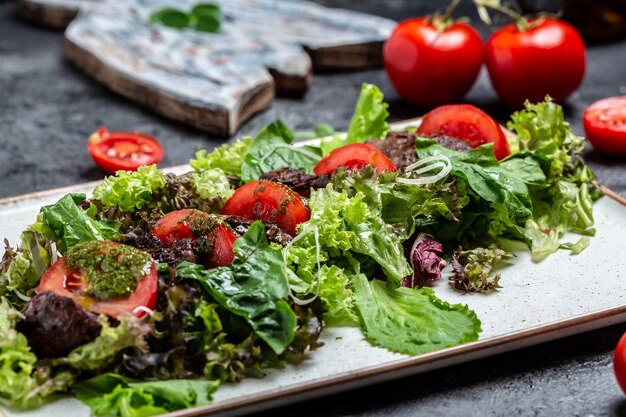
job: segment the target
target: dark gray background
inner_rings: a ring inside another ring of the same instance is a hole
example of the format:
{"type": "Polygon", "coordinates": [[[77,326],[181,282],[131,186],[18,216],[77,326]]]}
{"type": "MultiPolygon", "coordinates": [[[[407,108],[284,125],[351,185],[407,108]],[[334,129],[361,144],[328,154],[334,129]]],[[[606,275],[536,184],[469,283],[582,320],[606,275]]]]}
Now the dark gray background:
{"type": "MultiPolygon", "coordinates": [[[[0,0],[0,198],[102,178],[104,174],[95,167],[85,148],[87,136],[103,123],[112,130],[135,130],[156,136],[165,147],[164,166],[186,163],[197,149],[214,147],[224,140],[163,119],[120,98],[81,74],[63,60],[63,33],[30,26],[18,18],[16,1],[0,0]]],[[[602,416],[626,415],[626,400],[614,380],[611,361],[612,351],[626,325],[621,325],[474,362],[266,412],[266,416],[379,416],[396,415],[462,416],[471,415],[488,416],[505,415],[534,416],[602,416]]],[[[301,99],[277,99],[271,109],[255,117],[243,126],[238,135],[252,134],[261,127],[279,117],[296,130],[306,130],[321,122],[329,123],[338,129],[346,128],[362,81],[379,85],[389,102],[393,121],[421,115],[424,111],[401,104],[381,69],[358,72],[316,75],[309,92],[301,99]]],[[[564,110],[576,133],[582,134],[581,117],[584,108],[597,99],[626,94],[626,41],[589,48],[586,80],[568,102],[564,110]]],[[[398,20],[427,13],[444,3],[439,1],[323,0],[323,4],[372,12],[398,20]]],[[[603,183],[626,195],[626,160],[605,157],[589,149],[584,156],[603,183]]],[[[501,122],[505,122],[510,111],[500,104],[484,73],[465,100],[485,108],[501,122]]],[[[471,6],[463,5],[465,14],[473,15],[471,6]]],[[[490,29],[481,27],[484,36],[488,36],[490,29]]]]}

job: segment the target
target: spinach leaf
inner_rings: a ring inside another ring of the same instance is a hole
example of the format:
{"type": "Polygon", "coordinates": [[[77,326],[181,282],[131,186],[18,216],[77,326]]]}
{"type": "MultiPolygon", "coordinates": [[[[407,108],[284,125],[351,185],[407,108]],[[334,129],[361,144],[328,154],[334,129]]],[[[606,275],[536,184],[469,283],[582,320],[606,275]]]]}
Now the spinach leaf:
{"type": "Polygon", "coordinates": [[[242,181],[247,182],[258,179],[264,173],[279,168],[283,168],[287,167],[299,169],[310,172],[321,158],[321,153],[319,149],[310,146],[298,147],[292,146],[294,138],[294,133],[281,121],[279,120],[263,128],[252,140],[245,155],[241,175],[242,181]]]}
{"type": "Polygon", "coordinates": [[[87,197],[83,194],[68,194],[54,204],[42,207],[36,223],[31,225],[29,229],[39,232],[44,236],[55,241],[58,250],[63,254],[70,248],[81,242],[92,240],[110,240],[117,236],[121,223],[114,221],[98,221],[93,218],[93,210],[84,210],[78,206],[87,197]]]}
{"type": "Polygon", "coordinates": [[[386,283],[379,280],[368,281],[362,273],[352,277],[352,282],[356,306],[363,330],[368,340],[374,344],[396,352],[408,354],[420,354],[476,340],[481,330],[481,324],[475,313],[466,306],[460,305],[453,305],[438,299],[431,288],[409,288],[403,287],[393,288],[386,283]]]}
{"type": "Polygon", "coordinates": [[[289,288],[281,249],[269,245],[265,236],[265,228],[261,222],[255,222],[243,236],[236,240],[233,249],[235,259],[230,265],[206,270],[200,265],[184,262],[178,265],[176,272],[179,277],[198,280],[203,287],[220,305],[234,314],[245,318],[259,336],[279,355],[293,340],[296,322],[296,316],[284,299],[288,296],[289,288]]]}
{"type": "Polygon", "coordinates": [[[386,120],[390,114],[387,112],[388,104],[383,102],[383,94],[374,84],[363,83],[359,98],[348,129],[347,134],[343,137],[339,135],[335,135],[332,140],[323,141],[320,145],[324,156],[333,150],[345,145],[364,142],[368,139],[377,138],[383,138],[389,130],[389,126],[386,120]]]}

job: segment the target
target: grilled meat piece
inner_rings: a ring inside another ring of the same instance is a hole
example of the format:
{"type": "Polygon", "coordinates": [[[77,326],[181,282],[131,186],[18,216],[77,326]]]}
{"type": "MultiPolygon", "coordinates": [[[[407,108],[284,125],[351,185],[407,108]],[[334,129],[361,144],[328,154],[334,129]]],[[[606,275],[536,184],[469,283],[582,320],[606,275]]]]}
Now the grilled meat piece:
{"type": "Polygon", "coordinates": [[[36,295],[29,300],[21,311],[23,317],[17,324],[16,329],[27,337],[30,346],[38,358],[58,358],[66,356],[77,347],[92,341],[100,334],[101,328],[97,315],[83,308],[70,298],[58,295],[52,292],[46,292],[36,295]]]}
{"type": "Polygon", "coordinates": [[[377,148],[394,163],[397,169],[401,169],[405,168],[417,160],[417,156],[415,146],[415,139],[418,135],[414,132],[396,131],[398,132],[389,132],[385,140],[373,139],[366,141],[371,145],[377,148]]]}
{"type": "MultiPolygon", "coordinates": [[[[265,222],[264,221],[265,231],[268,241],[276,243],[285,246],[291,242],[292,236],[280,229],[276,224],[265,222]]],[[[237,234],[242,235],[247,231],[254,221],[235,216],[229,216],[225,218],[226,223],[230,225],[237,234]]]]}
{"type": "Polygon", "coordinates": [[[166,244],[162,242],[156,237],[150,233],[144,233],[140,234],[130,234],[126,235],[128,240],[125,243],[149,253],[156,262],[167,263],[174,266],[184,261],[195,263],[199,262],[196,255],[198,249],[195,244],[191,239],[182,239],[171,244],[166,244]]]}
{"type": "MultiPolygon", "coordinates": [[[[390,159],[398,169],[403,169],[417,161],[417,156],[415,148],[415,141],[416,137],[421,136],[417,132],[401,131],[393,131],[388,133],[386,139],[382,140],[378,139],[371,139],[366,142],[376,147],[390,159]]],[[[458,151],[466,151],[472,149],[465,141],[447,136],[434,136],[430,138],[447,148],[458,151]]]]}
{"type": "Polygon", "coordinates": [[[311,188],[315,189],[324,188],[330,181],[330,174],[319,176],[305,173],[305,172],[298,169],[290,168],[279,168],[263,174],[260,179],[281,183],[287,186],[305,198],[309,198],[311,188]]]}

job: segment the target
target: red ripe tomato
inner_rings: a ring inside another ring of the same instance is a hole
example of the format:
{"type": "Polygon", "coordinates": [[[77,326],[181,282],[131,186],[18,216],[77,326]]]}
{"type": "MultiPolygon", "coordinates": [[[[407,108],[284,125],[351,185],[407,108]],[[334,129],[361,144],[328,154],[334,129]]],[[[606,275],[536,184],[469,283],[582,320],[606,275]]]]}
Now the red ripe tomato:
{"type": "Polygon", "coordinates": [[[527,98],[530,102],[543,101],[546,95],[550,95],[556,102],[562,102],[581,85],[585,72],[585,45],[578,31],[566,22],[552,18],[542,17],[528,22],[529,28],[521,31],[516,24],[507,25],[496,31],[486,42],[486,63],[493,87],[504,102],[513,107],[521,107],[527,98]]]}
{"type": "Polygon", "coordinates": [[[103,170],[109,173],[114,173],[119,170],[126,170],[133,171],[137,170],[140,166],[160,163],[163,158],[164,152],[159,142],[154,137],[132,132],[109,132],[106,128],[101,127],[89,137],[87,147],[90,154],[98,166],[103,170]]]}
{"type": "MultiPolygon", "coordinates": [[[[171,212],[165,215],[156,223],[151,232],[156,237],[164,243],[170,245],[178,241],[186,238],[193,239],[197,238],[193,230],[194,223],[200,221],[209,217],[209,214],[195,209],[184,209],[171,212]]],[[[211,243],[211,252],[204,257],[203,264],[208,268],[228,265],[233,261],[234,257],[232,248],[237,236],[229,226],[219,223],[219,219],[216,219],[216,224],[209,231],[206,236],[207,240],[211,243]]]]}
{"type": "MultiPolygon", "coordinates": [[[[466,23],[452,22],[446,29],[438,30],[433,23],[434,19],[427,17],[419,17],[400,22],[384,46],[383,53],[384,64],[387,74],[394,87],[403,100],[420,107],[431,108],[441,104],[459,101],[470,89],[476,80],[483,61],[483,45],[481,37],[475,29],[466,23]]],[[[439,23],[445,24],[440,18],[439,23]]]]}
{"type": "Polygon", "coordinates": [[[432,110],[423,117],[422,122],[417,131],[421,134],[428,135],[443,135],[452,137],[463,140],[474,148],[487,143],[493,143],[494,154],[498,160],[502,159],[510,155],[510,150],[508,142],[504,133],[499,124],[483,111],[474,106],[466,104],[450,105],[441,106],[432,110]]]}
{"type": "Polygon", "coordinates": [[[237,237],[237,235],[228,227],[224,225],[218,225],[211,230],[209,238],[213,242],[211,253],[206,256],[203,262],[205,266],[209,268],[223,266],[230,264],[234,260],[233,245],[237,237]]]}
{"type": "Polygon", "coordinates": [[[615,156],[626,156],[626,96],[620,96],[601,100],[594,103],[585,110],[583,117],[583,125],[587,138],[593,145],[596,150],[615,156]]]}
{"type": "Polygon", "coordinates": [[[194,222],[208,216],[208,214],[195,209],[184,209],[171,212],[160,218],[152,229],[151,233],[161,241],[166,244],[172,244],[180,240],[187,238],[193,239],[194,237],[191,230],[194,222]]]}
{"type": "MultiPolygon", "coordinates": [[[[120,299],[102,300],[81,293],[85,282],[80,270],[69,268],[63,256],[50,266],[44,274],[35,292],[39,294],[48,291],[54,292],[59,295],[71,298],[86,309],[99,314],[105,314],[115,318],[121,315],[133,313],[138,307],[146,307],[153,310],[156,305],[158,285],[158,278],[154,261],[150,267],[148,274],[138,279],[135,291],[126,297],[120,299]]],[[[135,313],[139,317],[143,315],[144,311],[140,310],[135,313]]],[[[114,246],[118,243],[107,242],[114,246]]]]}
{"type": "Polygon", "coordinates": [[[310,212],[303,199],[296,193],[286,186],[282,184],[264,180],[250,182],[239,188],[226,202],[222,210],[222,214],[238,216],[252,220],[261,220],[275,223],[282,229],[294,236],[297,234],[296,226],[310,219],[310,212]]]}
{"type": "Polygon", "coordinates": [[[337,168],[342,167],[346,167],[350,170],[359,170],[368,165],[374,167],[378,172],[389,171],[396,171],[395,165],[377,148],[368,144],[358,143],[344,146],[332,151],[316,164],[313,171],[316,175],[330,174],[337,168]]]}
{"type": "Polygon", "coordinates": [[[613,362],[614,370],[616,378],[623,392],[626,393],[626,334],[624,334],[619,341],[617,345],[614,353],[613,362]]]}

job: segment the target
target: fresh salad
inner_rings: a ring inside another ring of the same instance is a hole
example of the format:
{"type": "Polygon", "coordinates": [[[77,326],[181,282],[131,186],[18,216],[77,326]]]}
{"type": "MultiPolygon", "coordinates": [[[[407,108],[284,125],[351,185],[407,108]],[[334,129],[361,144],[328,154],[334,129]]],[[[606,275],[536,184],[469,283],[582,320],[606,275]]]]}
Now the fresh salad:
{"type": "Polygon", "coordinates": [[[502,249],[502,239],[522,240],[537,259],[560,249],[581,252],[594,234],[592,204],[601,195],[581,157],[584,139],[572,133],[560,107],[548,99],[513,114],[506,133],[487,115],[470,105],[444,106],[426,115],[422,126],[391,132],[382,95],[374,85],[364,85],[347,133],[338,135],[327,125],[318,125],[315,135],[323,140],[298,144],[298,136],[279,120],[264,128],[256,136],[196,154],[189,164],[194,170],[182,175],[167,174],[150,165],[134,172],[119,171],[94,188],[92,195],[70,194],[43,208],[13,248],[8,241],[0,266],[0,404],[20,408],[38,407],[53,394],[72,393],[100,416],[147,416],[208,403],[221,383],[235,383],[246,377],[262,377],[268,369],[298,363],[323,346],[318,337],[325,326],[358,326],[371,344],[400,353],[415,355],[476,340],[481,332],[481,321],[469,307],[440,300],[428,285],[441,278],[444,267],[450,263],[449,285],[461,292],[492,292],[507,284],[497,272],[497,263],[513,255],[502,249]],[[562,242],[564,232],[579,233],[579,240],[562,242]]]}

